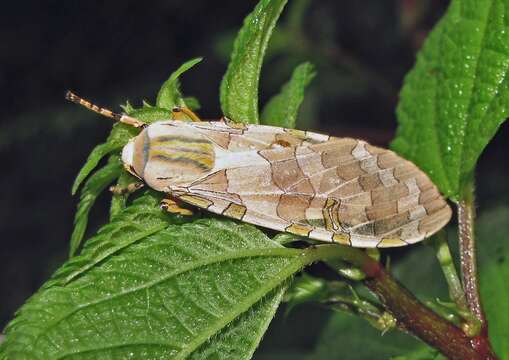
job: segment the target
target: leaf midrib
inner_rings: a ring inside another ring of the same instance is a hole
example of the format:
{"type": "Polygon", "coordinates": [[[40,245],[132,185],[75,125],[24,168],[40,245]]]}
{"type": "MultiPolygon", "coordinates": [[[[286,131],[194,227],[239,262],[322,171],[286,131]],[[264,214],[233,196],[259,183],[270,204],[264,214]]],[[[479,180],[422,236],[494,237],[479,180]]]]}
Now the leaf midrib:
{"type": "MultiPolygon", "coordinates": [[[[88,303],[82,304],[67,312],[57,319],[49,323],[44,329],[45,333],[56,326],[61,322],[78,311],[105,302],[142,290],[148,289],[161,283],[169,280],[174,277],[189,271],[197,269],[201,267],[231,260],[254,257],[295,257],[300,268],[306,264],[306,257],[300,256],[303,250],[284,248],[272,248],[270,249],[248,249],[234,252],[234,253],[208,257],[197,261],[193,261],[188,263],[184,266],[166,275],[155,279],[137,287],[106,297],[88,303]]],[[[37,344],[41,338],[42,333],[39,333],[34,340],[34,348],[37,344]]],[[[260,289],[264,289],[268,286],[265,285],[252,294],[257,294],[261,291],[260,289]]],[[[271,285],[273,281],[269,281],[264,283],[271,285]]],[[[247,299],[253,298],[250,294],[247,299]]],[[[288,269],[293,269],[289,264],[288,269]]],[[[264,294],[269,292],[265,290],[264,294]]],[[[297,270],[292,270],[292,273],[297,270]]]]}
{"type": "Polygon", "coordinates": [[[73,356],[81,354],[92,353],[99,351],[105,350],[109,350],[131,346],[145,346],[143,345],[158,347],[170,347],[176,349],[180,349],[183,347],[169,342],[153,341],[135,341],[130,343],[123,343],[111,344],[102,346],[98,346],[94,348],[89,348],[76,351],[72,352],[68,352],[63,354],[58,355],[55,359],[56,360],[64,359],[69,356],[73,356]]]}
{"type": "Polygon", "coordinates": [[[264,296],[274,289],[292,275],[303,267],[307,263],[304,257],[298,256],[293,261],[282,269],[278,274],[278,276],[274,276],[263,284],[258,290],[249,294],[245,299],[245,300],[237,304],[228,315],[221,318],[211,326],[209,327],[209,331],[202,331],[199,336],[193,339],[184,349],[184,350],[175,357],[176,360],[184,359],[197,349],[213,335],[223,328],[228,324],[234,320],[241,314],[248,310],[264,296]]]}
{"type": "MultiPolygon", "coordinates": [[[[484,22],[481,23],[482,29],[482,33],[479,45],[479,50],[477,54],[474,72],[467,110],[467,117],[463,123],[463,138],[462,145],[460,148],[461,153],[460,158],[459,170],[458,178],[460,182],[464,171],[465,165],[465,147],[466,147],[464,139],[467,138],[466,130],[467,132],[470,127],[472,114],[473,102],[473,95],[474,91],[477,87],[477,80],[479,76],[479,66],[481,54],[483,53],[489,19],[492,17],[493,5],[494,1],[491,0],[487,14],[484,22]]],[[[475,21],[476,20],[469,19],[460,14],[461,17],[465,20],[475,21]]],[[[490,104],[491,104],[495,96],[490,100],[490,104]]],[[[458,191],[462,191],[459,188],[458,191]]],[[[496,88],[499,89],[499,86],[496,88]]]]}

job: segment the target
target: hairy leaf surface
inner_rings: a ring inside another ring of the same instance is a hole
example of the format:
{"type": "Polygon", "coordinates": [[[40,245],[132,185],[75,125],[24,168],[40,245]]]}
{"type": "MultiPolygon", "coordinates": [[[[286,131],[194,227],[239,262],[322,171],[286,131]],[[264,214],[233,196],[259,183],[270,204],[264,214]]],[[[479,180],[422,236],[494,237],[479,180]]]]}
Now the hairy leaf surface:
{"type": "Polygon", "coordinates": [[[243,26],[237,35],[228,68],[221,83],[220,92],[220,102],[223,113],[233,121],[247,123],[259,123],[258,106],[258,90],[260,73],[264,55],[271,35],[278,19],[285,5],[288,0],[261,0],[252,13],[245,18],[243,26]]]}
{"type": "Polygon", "coordinates": [[[96,167],[102,158],[111,153],[121,148],[121,145],[111,142],[106,142],[95,147],[90,154],[84,165],[79,172],[72,187],[72,194],[74,195],[78,189],[81,184],[86,178],[96,167]]]}
{"type": "Polygon", "coordinates": [[[118,157],[114,157],[110,163],[94,173],[87,181],[83,187],[75,216],[73,233],[71,234],[69,257],[74,256],[81,243],[87,227],[89,212],[98,196],[102,193],[103,190],[119,176],[122,168],[118,157]]]}
{"type": "Polygon", "coordinates": [[[174,72],[170,76],[163,84],[157,96],[156,105],[157,107],[169,110],[176,106],[185,106],[186,104],[184,99],[180,90],[180,85],[179,76],[191,68],[195,65],[203,60],[203,58],[195,58],[188,61],[182,65],[174,72]]]}
{"type": "Polygon", "coordinates": [[[149,194],[139,199],[100,231],[96,237],[87,242],[82,252],[58,270],[51,280],[23,306],[6,330],[7,338],[1,349],[5,356],[31,359],[44,358],[104,359],[128,357],[150,359],[169,357],[178,359],[191,358],[217,358],[248,359],[256,347],[282,297],[288,279],[312,259],[304,255],[302,250],[283,248],[252,226],[214,219],[196,221],[178,226],[170,224],[172,217],[164,214],[157,207],[157,198],[149,194]]]}
{"type": "Polygon", "coordinates": [[[406,77],[397,112],[399,124],[397,136],[392,145],[394,149],[426,171],[444,194],[455,199],[461,198],[463,184],[471,178],[478,158],[501,124],[509,116],[509,4],[502,0],[454,0],[443,18],[430,34],[418,56],[415,67],[406,77]]]}

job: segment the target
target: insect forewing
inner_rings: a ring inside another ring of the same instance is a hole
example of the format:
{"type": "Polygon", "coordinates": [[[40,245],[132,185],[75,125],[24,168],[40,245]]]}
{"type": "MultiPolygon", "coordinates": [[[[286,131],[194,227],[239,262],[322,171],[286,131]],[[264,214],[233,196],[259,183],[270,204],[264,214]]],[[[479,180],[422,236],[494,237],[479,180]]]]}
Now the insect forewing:
{"type": "MultiPolygon", "coordinates": [[[[196,143],[197,134],[213,145],[213,163],[194,180],[184,184],[166,184],[166,190],[182,200],[213,212],[279,231],[284,231],[324,241],[331,241],[358,247],[384,247],[401,246],[416,242],[435,233],[449,221],[452,211],[427,175],[410,162],[388,150],[372,146],[363,141],[349,138],[336,138],[314,133],[259,125],[245,125],[216,122],[182,123],[172,122],[172,126],[180,127],[179,134],[186,128],[193,132],[193,138],[188,141],[196,143]]],[[[189,155],[195,155],[190,147],[189,155]]]]}

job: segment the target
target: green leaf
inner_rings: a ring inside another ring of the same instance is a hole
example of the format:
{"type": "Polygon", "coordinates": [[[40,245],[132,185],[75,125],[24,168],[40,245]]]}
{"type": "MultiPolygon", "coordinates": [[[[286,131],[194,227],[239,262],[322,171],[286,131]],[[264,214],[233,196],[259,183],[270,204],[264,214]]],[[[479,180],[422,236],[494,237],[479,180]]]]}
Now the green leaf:
{"type": "Polygon", "coordinates": [[[94,173],[87,181],[81,192],[81,194],[74,220],[74,227],[70,242],[69,258],[70,257],[74,256],[81,243],[87,227],[89,212],[101,192],[120,175],[122,168],[119,157],[114,157],[113,161],[94,173]]]}
{"type": "Polygon", "coordinates": [[[447,285],[435,254],[434,249],[430,246],[418,245],[405,250],[404,256],[392,263],[391,271],[394,277],[404,285],[415,296],[423,302],[438,298],[443,299],[448,299],[448,290],[447,285]],[[415,271],[416,264],[419,264],[420,268],[427,270],[425,271],[415,271]],[[427,284],[424,288],[421,284],[427,284]]]}
{"type": "Polygon", "coordinates": [[[312,64],[306,62],[296,67],[289,82],[282,87],[281,92],[272,98],[266,105],[262,113],[261,118],[262,123],[275,126],[287,128],[295,128],[297,118],[300,106],[304,98],[304,93],[305,89],[310,82],[315,77],[316,73],[312,64]]]}
{"type": "MultiPolygon", "coordinates": [[[[163,120],[167,120],[171,118],[171,111],[162,108],[156,107],[145,107],[133,110],[129,115],[148,124],[154,123],[154,122],[163,120]]],[[[125,136],[122,140],[123,146],[133,136],[129,134],[129,137],[125,136]]]]}
{"type": "Polygon", "coordinates": [[[101,229],[96,237],[87,242],[81,253],[66,263],[18,312],[16,318],[6,327],[6,339],[0,348],[6,358],[42,359],[71,357],[79,359],[141,358],[145,359],[166,358],[182,359],[186,358],[247,359],[251,356],[276,309],[288,280],[306,264],[317,260],[311,253],[315,250],[287,249],[272,241],[253,226],[215,219],[201,220],[179,226],[169,224],[170,217],[157,209],[158,198],[150,194],[143,196],[116,217],[114,221],[101,229]]]}
{"type": "Polygon", "coordinates": [[[261,0],[252,13],[245,18],[244,23],[236,38],[228,67],[220,86],[220,100],[223,113],[233,121],[247,123],[259,123],[258,112],[258,90],[260,73],[264,55],[271,35],[277,21],[285,5],[288,0],[261,0]]]}
{"type": "Polygon", "coordinates": [[[195,65],[203,60],[200,56],[199,58],[195,58],[188,61],[183,64],[174,72],[170,76],[163,84],[157,96],[156,106],[165,109],[170,110],[177,105],[181,106],[185,105],[180,89],[180,84],[178,79],[180,75],[191,68],[195,65]]]}
{"type": "Polygon", "coordinates": [[[183,101],[188,108],[194,111],[196,111],[200,109],[201,107],[201,105],[198,99],[194,97],[190,96],[189,97],[185,97],[184,96],[183,101]]]}
{"type": "Polygon", "coordinates": [[[286,290],[286,286],[282,285],[270,293],[248,311],[240,316],[233,323],[229,325],[219,334],[207,342],[189,356],[188,359],[202,360],[209,359],[233,360],[242,359],[250,359],[258,346],[264,333],[272,320],[286,290]]]}
{"type": "Polygon", "coordinates": [[[337,359],[348,360],[386,359],[392,356],[396,356],[413,350],[417,347],[422,346],[420,342],[409,335],[403,333],[398,331],[390,331],[382,335],[379,331],[370,326],[366,321],[348,314],[340,314],[336,313],[331,318],[323,333],[316,349],[313,355],[309,357],[309,360],[329,359],[333,353],[337,359]]]}
{"type": "Polygon", "coordinates": [[[93,149],[84,165],[79,172],[76,178],[72,187],[72,194],[75,195],[78,189],[81,184],[86,178],[95,168],[103,157],[121,148],[116,143],[107,142],[102,144],[98,145],[93,149]]]}
{"type": "Polygon", "coordinates": [[[445,360],[447,359],[436,350],[429,347],[423,345],[423,346],[415,350],[404,355],[398,356],[391,358],[393,360],[445,360]]]}
{"type": "Polygon", "coordinates": [[[135,110],[133,106],[132,106],[128,100],[127,100],[125,104],[126,105],[119,105],[126,114],[130,114],[131,112],[135,110]]]}
{"type": "Polygon", "coordinates": [[[295,279],[285,295],[284,300],[287,304],[286,311],[288,314],[295,306],[312,301],[318,301],[324,299],[327,294],[328,294],[326,281],[323,279],[310,276],[304,273],[299,277],[295,279]]]}
{"type": "Polygon", "coordinates": [[[63,286],[70,282],[109,257],[115,255],[143,239],[164,229],[171,224],[182,223],[181,218],[170,215],[162,211],[159,207],[159,202],[162,196],[149,191],[142,196],[134,201],[132,205],[128,207],[117,216],[114,220],[100,229],[97,234],[86,242],[79,256],[73,257],[57,270],[53,277],[43,286],[51,286],[56,285],[63,286]]]}
{"type": "Polygon", "coordinates": [[[392,145],[394,149],[426,171],[444,194],[454,199],[460,199],[463,186],[472,176],[478,158],[501,124],[509,116],[509,27],[508,22],[509,4],[502,0],[454,0],[445,15],[429,36],[418,56],[416,65],[406,78],[400,96],[401,100],[397,110],[399,125],[397,136],[392,145]]]}
{"type": "MultiPolygon", "coordinates": [[[[130,194],[128,192],[124,194],[113,194],[112,197],[110,207],[110,221],[123,210],[126,208],[128,199],[130,194]]],[[[126,171],[122,171],[119,176],[116,185],[122,187],[126,187],[130,184],[141,181],[136,178],[126,171]]]]}
{"type": "Polygon", "coordinates": [[[489,327],[489,333],[491,342],[493,347],[500,359],[509,359],[509,288],[506,283],[509,278],[509,244],[508,240],[509,228],[509,207],[501,207],[489,211],[483,214],[479,219],[477,229],[479,253],[479,267],[481,296],[489,327]]]}

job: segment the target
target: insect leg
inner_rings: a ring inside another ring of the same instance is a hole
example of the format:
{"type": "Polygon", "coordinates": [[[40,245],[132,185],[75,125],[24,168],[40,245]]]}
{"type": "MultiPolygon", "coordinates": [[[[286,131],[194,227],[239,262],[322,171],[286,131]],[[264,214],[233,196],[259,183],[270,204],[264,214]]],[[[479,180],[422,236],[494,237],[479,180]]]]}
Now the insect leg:
{"type": "Polygon", "coordinates": [[[172,109],[172,115],[173,119],[177,120],[181,120],[182,118],[181,114],[183,114],[190,118],[192,122],[200,122],[202,121],[197,114],[196,114],[190,109],[186,107],[183,107],[177,106],[172,109]]]}
{"type": "Polygon", "coordinates": [[[145,127],[146,125],[145,123],[139,120],[124,114],[115,113],[108,109],[100,107],[94,104],[89,101],[82,98],[70,91],[67,91],[65,98],[70,101],[82,106],[101,115],[105,116],[134,127],[145,127]]]}
{"type": "Polygon", "coordinates": [[[183,215],[188,216],[193,215],[193,213],[191,210],[180,207],[176,200],[172,198],[170,196],[160,201],[162,202],[160,204],[161,209],[166,211],[170,213],[183,215]]]}
{"type": "Polygon", "coordinates": [[[131,183],[126,186],[115,185],[110,187],[109,191],[116,195],[121,195],[133,193],[144,186],[144,183],[140,182],[133,182],[135,183],[131,183]]]}

